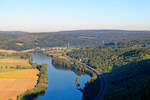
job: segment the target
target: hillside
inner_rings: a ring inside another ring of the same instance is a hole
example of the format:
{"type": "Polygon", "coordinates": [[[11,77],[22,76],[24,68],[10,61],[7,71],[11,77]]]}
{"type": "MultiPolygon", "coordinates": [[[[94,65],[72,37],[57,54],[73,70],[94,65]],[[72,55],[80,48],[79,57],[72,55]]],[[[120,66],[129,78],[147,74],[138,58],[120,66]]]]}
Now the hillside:
{"type": "MultiPolygon", "coordinates": [[[[101,73],[105,73],[102,75],[107,79],[108,83],[108,88],[107,93],[104,99],[105,100],[149,100],[150,90],[149,83],[150,85],[150,77],[149,79],[150,71],[150,42],[149,37],[139,37],[137,38],[125,39],[106,43],[106,44],[93,47],[79,49],[68,52],[67,55],[75,59],[80,60],[90,66],[97,70],[101,73]]],[[[101,83],[99,79],[95,79],[97,80],[92,80],[87,83],[84,89],[84,93],[83,100],[93,100],[93,99],[97,94],[99,90],[101,83]]]]}
{"type": "Polygon", "coordinates": [[[19,31],[0,31],[0,34],[27,34],[29,32],[19,31]]]}
{"type": "Polygon", "coordinates": [[[8,49],[19,50],[30,49],[38,47],[51,47],[62,46],[66,46],[69,42],[70,46],[77,47],[85,47],[97,45],[101,44],[104,41],[109,41],[116,40],[124,38],[140,36],[150,36],[150,32],[148,31],[130,31],[112,30],[81,30],[77,31],[69,31],[55,32],[50,34],[50,32],[48,33],[41,33],[19,34],[0,34],[0,49],[8,49]]]}
{"type": "MultiPolygon", "coordinates": [[[[111,72],[103,74],[106,78],[108,82],[108,87],[107,92],[104,98],[104,100],[149,100],[150,98],[150,85],[149,87],[150,81],[150,77],[149,79],[150,71],[150,60],[142,60],[144,61],[134,62],[117,68],[113,68],[113,69],[111,72]]],[[[99,90],[98,90],[100,86],[100,81],[101,80],[97,79],[93,81],[92,81],[89,83],[87,83],[84,89],[84,91],[83,100],[93,100],[94,97],[96,97],[99,90]]]]}

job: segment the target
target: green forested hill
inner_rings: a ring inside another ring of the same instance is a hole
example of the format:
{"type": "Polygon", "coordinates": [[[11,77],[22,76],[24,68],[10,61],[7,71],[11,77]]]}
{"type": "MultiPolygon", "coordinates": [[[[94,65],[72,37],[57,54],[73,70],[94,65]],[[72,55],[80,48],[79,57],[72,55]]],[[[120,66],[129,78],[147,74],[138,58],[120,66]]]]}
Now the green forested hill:
{"type": "Polygon", "coordinates": [[[112,70],[110,73],[106,73],[105,75],[108,81],[109,87],[109,88],[104,100],[149,100],[150,98],[150,76],[150,60],[141,60],[143,61],[136,62],[132,62],[128,64],[112,70]]]}
{"type": "MultiPolygon", "coordinates": [[[[132,62],[128,64],[117,68],[113,68],[110,72],[103,74],[107,80],[108,86],[108,87],[105,97],[104,95],[104,100],[149,100],[150,98],[150,76],[150,60],[141,60],[143,61],[133,62],[132,62]]],[[[93,81],[92,81],[89,83],[87,83],[84,89],[84,91],[83,100],[93,100],[93,98],[97,95],[95,90],[99,90],[98,89],[100,86],[100,81],[101,80],[97,79],[93,81]]]]}
{"type": "Polygon", "coordinates": [[[19,34],[17,31],[17,34],[9,34],[4,32],[0,33],[0,49],[11,49],[18,50],[29,49],[39,47],[51,47],[62,46],[66,46],[69,42],[70,46],[79,47],[84,47],[98,45],[102,43],[102,41],[109,41],[116,40],[124,38],[139,36],[150,36],[150,32],[148,31],[130,31],[112,30],[80,30],[78,31],[66,31],[51,33],[37,33],[19,34]]]}
{"type": "MultiPolygon", "coordinates": [[[[103,45],[75,50],[71,50],[73,51],[66,53],[73,58],[80,60],[83,62],[96,69],[104,75],[108,82],[108,88],[107,93],[104,99],[105,100],[149,100],[150,98],[150,85],[149,87],[150,81],[150,42],[149,37],[139,37],[137,38],[127,39],[110,42],[107,43],[103,45]]],[[[87,83],[85,87],[84,92],[83,100],[92,100],[96,95],[96,89],[101,86],[100,85],[99,79],[95,80],[87,83]]]]}
{"type": "Polygon", "coordinates": [[[96,69],[100,72],[107,72],[111,70],[113,66],[114,67],[121,66],[129,63],[133,61],[139,61],[144,59],[147,58],[146,56],[150,54],[150,42],[149,37],[140,37],[142,38],[137,38],[122,40],[120,42],[118,41],[111,42],[104,45],[92,47],[84,48],[77,50],[71,50],[73,51],[66,53],[73,58],[80,60],[81,58],[82,62],[83,62],[91,66],[96,69]]]}

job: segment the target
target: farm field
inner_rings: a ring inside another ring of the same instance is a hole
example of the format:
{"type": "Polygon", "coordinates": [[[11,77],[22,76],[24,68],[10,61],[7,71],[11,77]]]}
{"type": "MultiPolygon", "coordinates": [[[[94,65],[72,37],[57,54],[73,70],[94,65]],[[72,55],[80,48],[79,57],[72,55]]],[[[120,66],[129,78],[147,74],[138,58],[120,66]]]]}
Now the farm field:
{"type": "Polygon", "coordinates": [[[61,59],[63,59],[69,61],[71,59],[69,57],[65,56],[57,56],[61,59]]]}
{"type": "Polygon", "coordinates": [[[11,98],[12,100],[16,100],[16,97],[21,94],[23,94],[26,90],[34,88],[37,82],[38,76],[36,75],[40,72],[36,69],[26,69],[22,70],[16,70],[8,72],[1,72],[0,75],[0,100],[7,100],[11,98]]]}
{"type": "Polygon", "coordinates": [[[27,49],[20,52],[26,53],[34,51],[34,49],[27,49]]]}
{"type": "Polygon", "coordinates": [[[28,63],[30,62],[26,59],[10,58],[0,58],[0,67],[1,69],[6,68],[10,68],[10,67],[14,68],[19,67],[21,68],[22,67],[30,68],[32,66],[28,63]]]}
{"type": "Polygon", "coordinates": [[[10,53],[8,54],[16,53],[16,51],[14,50],[8,50],[0,49],[0,53],[10,53]]]}
{"type": "Polygon", "coordinates": [[[150,55],[149,56],[145,56],[143,57],[146,61],[146,59],[150,59],[150,55]]]}
{"type": "Polygon", "coordinates": [[[26,69],[22,70],[17,70],[6,72],[1,72],[0,74],[0,78],[37,78],[37,74],[40,72],[36,69],[26,69]]]}

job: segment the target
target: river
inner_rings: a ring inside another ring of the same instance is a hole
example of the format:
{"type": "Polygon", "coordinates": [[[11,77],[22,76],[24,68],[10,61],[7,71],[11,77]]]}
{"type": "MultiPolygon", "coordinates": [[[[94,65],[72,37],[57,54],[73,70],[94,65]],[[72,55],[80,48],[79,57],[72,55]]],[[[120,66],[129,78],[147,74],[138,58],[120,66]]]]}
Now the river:
{"type": "Polygon", "coordinates": [[[75,81],[76,77],[80,77],[80,79],[79,83],[81,88],[84,88],[84,83],[85,85],[86,81],[90,79],[90,76],[86,75],[77,76],[79,75],[77,75],[73,72],[69,70],[65,70],[57,69],[52,65],[52,58],[50,57],[48,57],[38,53],[34,53],[32,54],[33,56],[33,62],[36,63],[40,64],[43,63],[47,63],[48,65],[48,88],[45,92],[45,95],[43,96],[39,96],[37,100],[82,100],[82,92],[81,92],[76,88],[76,84],[75,81]]]}

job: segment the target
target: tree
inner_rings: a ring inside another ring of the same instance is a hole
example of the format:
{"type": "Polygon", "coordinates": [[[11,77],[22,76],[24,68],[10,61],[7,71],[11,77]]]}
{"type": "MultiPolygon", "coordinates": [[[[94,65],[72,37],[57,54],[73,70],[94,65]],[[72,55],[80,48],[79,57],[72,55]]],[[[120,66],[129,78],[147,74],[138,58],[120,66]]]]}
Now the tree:
{"type": "Polygon", "coordinates": [[[77,83],[81,80],[80,79],[78,76],[76,79],[76,83],[77,83]]]}

